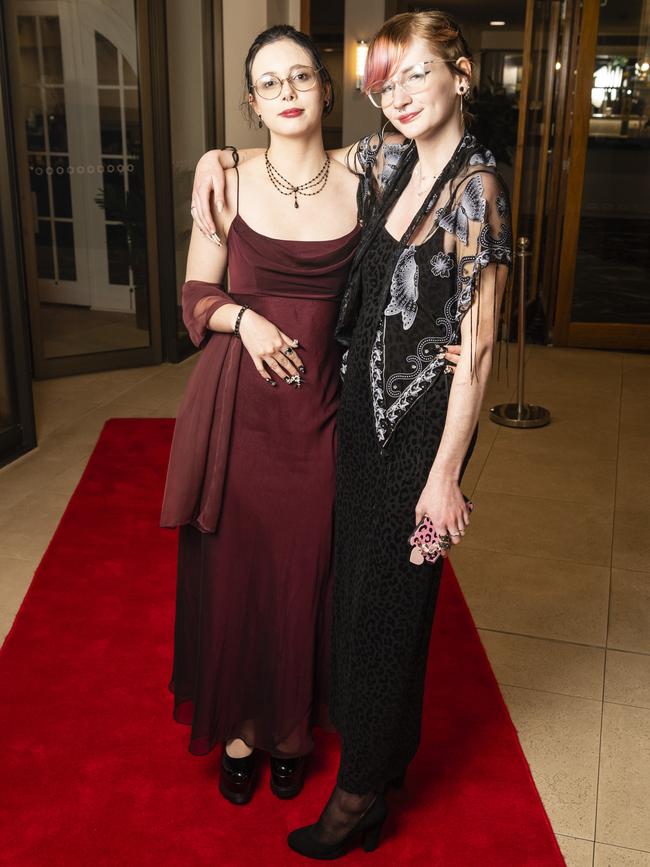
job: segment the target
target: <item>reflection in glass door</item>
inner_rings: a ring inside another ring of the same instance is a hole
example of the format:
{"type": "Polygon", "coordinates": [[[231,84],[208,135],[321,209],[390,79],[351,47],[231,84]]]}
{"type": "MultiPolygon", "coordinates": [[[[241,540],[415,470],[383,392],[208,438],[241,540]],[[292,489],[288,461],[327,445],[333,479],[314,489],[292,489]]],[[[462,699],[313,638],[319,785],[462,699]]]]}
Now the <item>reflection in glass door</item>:
{"type": "MultiPolygon", "coordinates": [[[[7,94],[2,75],[0,75],[0,467],[34,447],[36,443],[35,422],[31,386],[31,368],[29,358],[29,336],[26,311],[23,301],[23,283],[20,272],[19,261],[21,247],[17,222],[14,218],[16,211],[15,203],[16,199],[14,151],[11,140],[11,123],[7,94]]],[[[4,40],[0,32],[0,69],[5,68],[4,40]]]]}
{"type": "Polygon", "coordinates": [[[647,3],[637,0],[621,4],[602,4],[595,0],[588,0],[583,4],[579,48],[575,64],[578,71],[574,112],[582,121],[574,126],[569,157],[570,171],[559,286],[556,336],[561,344],[607,348],[650,349],[650,125],[650,22],[647,3]]]}
{"type": "Polygon", "coordinates": [[[138,41],[134,0],[105,0],[101,5],[75,0],[10,0],[4,23],[8,32],[10,81],[14,98],[15,131],[35,370],[37,377],[153,362],[159,354],[151,339],[142,125],[138,73],[138,41]]]}
{"type": "Polygon", "coordinates": [[[546,342],[549,314],[552,302],[552,282],[549,278],[549,271],[542,264],[552,246],[557,217],[553,202],[555,188],[553,167],[558,163],[559,149],[557,142],[559,125],[556,121],[557,105],[566,73],[563,68],[561,46],[565,31],[564,4],[558,0],[528,0],[525,26],[522,82],[519,103],[519,114],[514,178],[511,190],[513,203],[513,226],[517,237],[525,236],[531,241],[530,284],[527,330],[529,339],[546,342]]]}

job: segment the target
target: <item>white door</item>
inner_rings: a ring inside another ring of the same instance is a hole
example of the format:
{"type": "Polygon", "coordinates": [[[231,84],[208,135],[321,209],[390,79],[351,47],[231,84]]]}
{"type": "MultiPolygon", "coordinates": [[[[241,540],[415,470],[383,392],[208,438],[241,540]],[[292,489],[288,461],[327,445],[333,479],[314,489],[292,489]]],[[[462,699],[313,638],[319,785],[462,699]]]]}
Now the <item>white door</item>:
{"type": "Polygon", "coordinates": [[[19,94],[33,210],[34,242],[40,301],[82,306],[99,311],[134,311],[133,249],[128,246],[126,221],[138,216],[140,202],[131,195],[129,214],[125,210],[125,196],[139,172],[141,149],[135,20],[132,0],[10,0],[15,67],[20,70],[19,94]]]}

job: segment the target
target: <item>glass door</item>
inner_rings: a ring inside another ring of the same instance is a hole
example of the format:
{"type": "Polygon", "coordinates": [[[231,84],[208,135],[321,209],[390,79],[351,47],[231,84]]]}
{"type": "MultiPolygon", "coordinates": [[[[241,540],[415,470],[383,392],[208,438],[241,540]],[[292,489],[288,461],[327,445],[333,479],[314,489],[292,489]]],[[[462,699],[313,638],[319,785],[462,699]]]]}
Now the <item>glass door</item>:
{"type": "Polygon", "coordinates": [[[579,34],[572,66],[576,71],[571,138],[567,153],[569,168],[560,261],[555,341],[560,344],[585,347],[650,350],[650,134],[650,21],[647,3],[642,0],[604,4],[597,0],[584,0],[579,26],[579,34]]]}
{"type": "MultiPolygon", "coordinates": [[[[36,443],[31,383],[31,368],[29,354],[29,337],[26,310],[20,302],[22,282],[18,260],[21,248],[14,204],[16,199],[14,158],[10,135],[11,123],[6,83],[0,75],[0,201],[0,466],[34,447],[36,443]],[[7,251],[11,251],[15,255],[8,256],[7,251]]],[[[0,69],[5,65],[4,44],[0,27],[0,69]]]]}
{"type": "Polygon", "coordinates": [[[21,220],[31,324],[34,373],[37,378],[161,361],[158,301],[151,291],[151,209],[145,177],[145,158],[151,145],[144,120],[139,68],[146,43],[140,22],[148,9],[145,3],[136,15],[135,0],[105,0],[101,5],[74,0],[9,0],[5,7],[5,26],[8,38],[10,82],[12,90],[21,220]]]}
{"type": "MultiPolygon", "coordinates": [[[[566,32],[566,4],[558,0],[528,0],[524,32],[524,44],[514,176],[512,185],[513,223],[514,240],[524,236],[530,240],[529,303],[527,330],[530,338],[544,343],[547,338],[553,298],[549,269],[542,266],[552,246],[557,221],[553,204],[557,190],[558,138],[559,126],[555,118],[566,78],[566,70],[562,58],[562,47],[566,32]]],[[[512,308],[509,312],[510,321],[514,321],[512,308]]],[[[509,294],[508,304],[512,304],[513,295],[509,294]]]]}

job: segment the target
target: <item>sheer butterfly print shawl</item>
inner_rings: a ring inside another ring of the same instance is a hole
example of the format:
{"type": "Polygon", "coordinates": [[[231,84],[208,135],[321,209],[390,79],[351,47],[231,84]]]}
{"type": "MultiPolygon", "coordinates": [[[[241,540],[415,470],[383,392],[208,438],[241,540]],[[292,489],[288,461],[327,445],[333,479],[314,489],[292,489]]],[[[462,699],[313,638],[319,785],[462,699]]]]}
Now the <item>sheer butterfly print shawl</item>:
{"type": "MultiPolygon", "coordinates": [[[[492,299],[496,334],[498,287],[505,282],[512,260],[512,243],[508,192],[496,168],[494,157],[470,135],[465,134],[397,246],[389,283],[376,289],[384,293],[383,316],[379,322],[368,366],[373,401],[377,439],[385,447],[400,420],[441,375],[446,363],[440,347],[460,342],[460,323],[466,314],[478,322],[482,294],[492,299]]],[[[391,174],[382,189],[375,179],[373,209],[366,232],[373,237],[385,222],[390,209],[408,182],[415,160],[412,145],[403,148],[396,165],[388,167],[391,174]]],[[[361,302],[362,281],[354,271],[341,310],[337,332],[339,339],[349,345],[361,302]]],[[[471,376],[476,376],[474,322],[470,321],[471,342],[470,351],[471,376]]]]}

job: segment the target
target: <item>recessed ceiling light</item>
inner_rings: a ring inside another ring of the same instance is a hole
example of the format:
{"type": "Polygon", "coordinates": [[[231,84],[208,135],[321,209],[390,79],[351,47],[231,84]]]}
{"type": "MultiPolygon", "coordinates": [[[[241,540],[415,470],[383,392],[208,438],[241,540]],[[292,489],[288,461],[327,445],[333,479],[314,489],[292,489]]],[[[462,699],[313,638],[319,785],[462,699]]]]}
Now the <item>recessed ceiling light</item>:
{"type": "Polygon", "coordinates": [[[505,26],[506,22],[502,20],[493,20],[489,22],[491,27],[492,26],[505,26]]]}

